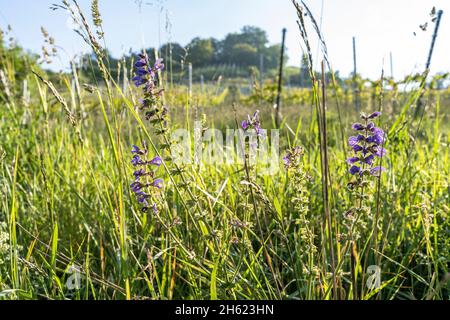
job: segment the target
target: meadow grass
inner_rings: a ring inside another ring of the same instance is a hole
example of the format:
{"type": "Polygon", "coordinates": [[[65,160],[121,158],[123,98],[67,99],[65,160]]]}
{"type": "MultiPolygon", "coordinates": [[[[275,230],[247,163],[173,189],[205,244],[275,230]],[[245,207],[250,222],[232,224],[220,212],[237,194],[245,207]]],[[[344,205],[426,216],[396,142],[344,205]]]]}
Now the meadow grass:
{"type": "MultiPolygon", "coordinates": [[[[101,42],[80,10],[77,14],[86,41],[91,45],[104,78],[97,85],[84,88],[79,84],[77,73],[60,75],[57,85],[47,81],[44,73],[29,66],[22,76],[30,93],[29,102],[21,89],[11,51],[2,50],[4,80],[0,103],[0,189],[0,299],[446,299],[450,298],[449,185],[449,91],[421,87],[396,94],[379,85],[372,91],[362,91],[362,111],[382,110],[383,114],[377,123],[387,134],[384,146],[388,152],[381,162],[387,170],[378,179],[368,182],[363,196],[364,205],[354,218],[348,216],[356,197],[348,184],[353,181],[346,159],[352,152],[346,140],[351,134],[351,123],[359,121],[359,112],[354,110],[352,96],[331,81],[326,87],[324,79],[313,79],[313,89],[288,91],[284,95],[302,96],[282,105],[281,156],[296,145],[304,148],[291,168],[283,168],[274,175],[264,175],[258,167],[246,163],[220,164],[197,163],[177,164],[171,157],[172,138],[169,133],[176,128],[194,128],[193,120],[202,119],[204,128],[236,128],[245,117],[259,108],[263,128],[275,128],[272,104],[245,97],[209,106],[208,100],[221,99],[212,89],[208,95],[194,90],[192,98],[183,86],[167,86],[161,103],[167,102],[169,111],[168,128],[163,128],[161,122],[148,123],[136,107],[140,92],[131,85],[123,86],[109,76],[107,62],[103,60],[101,42]],[[133,178],[131,145],[142,145],[146,141],[150,155],[162,157],[165,161],[156,173],[166,181],[157,197],[159,212],[142,212],[130,188],[133,178]],[[377,265],[381,271],[381,282],[375,289],[367,286],[367,267],[377,265]],[[414,108],[422,92],[426,107],[422,118],[414,119],[414,108]]],[[[164,86],[168,77],[163,75],[160,79],[164,86]]]]}

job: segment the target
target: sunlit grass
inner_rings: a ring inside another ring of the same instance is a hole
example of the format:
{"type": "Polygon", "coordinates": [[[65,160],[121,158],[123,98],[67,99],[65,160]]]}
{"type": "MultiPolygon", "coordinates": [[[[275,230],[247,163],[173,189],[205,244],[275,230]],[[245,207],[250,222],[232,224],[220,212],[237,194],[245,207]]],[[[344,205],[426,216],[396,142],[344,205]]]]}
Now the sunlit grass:
{"type": "MultiPolygon", "coordinates": [[[[345,214],[352,205],[346,156],[351,151],[342,140],[341,128],[346,138],[351,135],[350,124],[360,119],[354,108],[351,94],[328,85],[327,135],[329,199],[337,284],[334,291],[323,197],[322,167],[316,104],[321,101],[319,88],[286,90],[282,114],[280,168],[285,150],[298,145],[305,149],[299,167],[289,172],[283,168],[276,175],[263,175],[257,167],[250,167],[248,175],[242,163],[213,165],[205,163],[180,166],[171,161],[166,145],[171,143],[170,138],[155,134],[155,125],[146,121],[135,107],[140,92],[133,87],[125,89],[108,76],[107,67],[103,65],[106,82],[78,93],[71,86],[72,74],[61,74],[55,89],[61,96],[57,97],[49,85],[33,74],[29,63],[21,76],[28,83],[31,99],[25,104],[14,63],[3,63],[2,71],[11,87],[9,95],[4,88],[0,97],[0,190],[0,299],[356,299],[448,299],[450,294],[448,267],[450,261],[449,222],[449,159],[448,90],[425,89],[426,112],[422,121],[414,120],[413,109],[421,89],[400,93],[385,91],[382,101],[380,86],[361,92],[363,110],[369,112],[381,107],[383,114],[379,124],[388,134],[385,148],[389,151],[382,163],[387,169],[378,184],[374,183],[367,199],[368,214],[360,218],[365,225],[359,229],[358,251],[352,279],[352,259],[345,240],[345,214]],[[166,160],[158,172],[164,179],[160,213],[142,212],[129,187],[133,179],[130,150],[133,144],[141,144],[148,143],[151,155],[160,155],[166,160]],[[378,265],[381,271],[381,285],[372,291],[366,285],[368,265],[378,265]],[[68,121],[72,112],[78,121],[68,121]],[[335,107],[340,100],[340,113],[335,107]],[[379,218],[375,225],[377,207],[379,218]]],[[[190,98],[185,87],[176,85],[165,92],[172,128],[194,128],[193,121],[204,116],[204,127],[231,128],[256,109],[260,110],[263,128],[274,128],[273,103],[258,96],[257,87],[252,95],[229,100],[212,90],[203,94],[196,88],[190,98]]],[[[13,51],[2,48],[3,61],[13,61],[13,51]]],[[[34,70],[45,79],[43,71],[34,70]]]]}

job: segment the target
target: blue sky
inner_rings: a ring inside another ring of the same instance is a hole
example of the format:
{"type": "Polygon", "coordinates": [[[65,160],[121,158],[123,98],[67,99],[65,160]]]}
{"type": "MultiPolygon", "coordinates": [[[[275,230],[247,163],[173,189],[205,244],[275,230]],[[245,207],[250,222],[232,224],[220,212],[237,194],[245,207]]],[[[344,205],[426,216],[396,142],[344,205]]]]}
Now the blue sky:
{"type": "MultiPolygon", "coordinates": [[[[432,7],[443,9],[444,13],[432,63],[432,74],[439,71],[450,72],[450,0],[323,0],[323,8],[321,0],[306,0],[319,22],[322,18],[323,33],[328,46],[330,58],[335,70],[339,70],[344,75],[348,75],[352,70],[352,35],[357,37],[358,72],[368,77],[375,78],[380,77],[383,61],[387,73],[389,74],[389,52],[393,53],[394,75],[398,78],[410,73],[423,70],[430,44],[433,26],[423,33],[418,26],[429,19],[429,13],[432,7]]],[[[271,44],[280,42],[282,27],[288,28],[287,45],[290,65],[299,65],[301,53],[300,37],[296,23],[296,13],[290,0],[143,0],[141,12],[135,0],[100,0],[100,8],[104,22],[107,46],[116,57],[132,48],[136,50],[145,46],[156,46],[171,39],[185,46],[195,36],[223,38],[227,33],[237,31],[245,25],[256,25],[266,30],[271,44]],[[166,27],[168,20],[171,26],[170,31],[166,27]]],[[[68,57],[87,49],[80,38],[70,28],[69,17],[62,11],[53,12],[49,8],[52,3],[56,3],[61,0],[0,0],[0,25],[3,29],[10,23],[20,45],[34,52],[39,52],[43,42],[39,27],[44,26],[66,52],[60,61],[56,61],[52,66],[53,70],[66,67],[68,57]]],[[[78,0],[82,7],[88,12],[90,7],[90,0],[78,0]]],[[[316,53],[316,39],[313,48],[316,53]]]]}

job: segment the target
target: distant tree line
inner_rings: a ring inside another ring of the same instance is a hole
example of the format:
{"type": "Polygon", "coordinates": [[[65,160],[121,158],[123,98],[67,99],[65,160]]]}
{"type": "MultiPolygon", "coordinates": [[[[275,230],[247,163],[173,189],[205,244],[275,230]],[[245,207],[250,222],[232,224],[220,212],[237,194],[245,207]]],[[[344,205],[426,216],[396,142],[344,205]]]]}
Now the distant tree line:
{"type": "MultiPolygon", "coordinates": [[[[165,62],[167,71],[173,73],[175,80],[180,73],[186,73],[188,64],[193,64],[194,78],[198,78],[202,73],[206,79],[212,79],[220,70],[220,75],[227,77],[247,77],[254,71],[259,72],[261,65],[266,73],[274,72],[278,68],[281,48],[281,44],[269,45],[267,33],[260,28],[252,26],[244,26],[240,32],[227,34],[223,40],[219,40],[214,38],[201,38],[197,37],[193,39],[185,46],[175,42],[165,44],[157,49],[159,57],[163,58],[165,62]]],[[[95,79],[100,79],[100,73],[95,63],[91,61],[96,59],[93,55],[89,54],[83,57],[83,69],[87,71],[84,75],[89,76],[89,71],[95,79]]],[[[137,55],[137,51],[119,59],[115,58],[111,54],[107,53],[109,63],[112,75],[117,77],[118,73],[117,67],[121,61],[127,64],[137,55]]],[[[155,48],[147,48],[146,51],[152,61],[155,57],[155,48]]],[[[285,52],[284,62],[288,62],[288,57],[285,52]]]]}
{"type": "MultiPolygon", "coordinates": [[[[212,37],[208,38],[194,37],[185,47],[176,42],[166,43],[158,48],[147,48],[146,51],[151,61],[155,61],[155,51],[159,57],[164,59],[168,76],[173,83],[187,83],[188,64],[193,65],[193,82],[199,82],[202,78],[205,82],[215,81],[222,77],[235,79],[241,78],[248,82],[251,76],[259,81],[261,68],[266,80],[277,80],[280,58],[281,44],[270,45],[268,39],[266,31],[258,27],[252,26],[244,26],[239,32],[229,33],[221,40],[212,37]]],[[[284,85],[307,88],[311,86],[311,82],[307,58],[305,54],[292,63],[287,68],[288,55],[285,51],[284,60],[285,68],[283,81],[284,85]]],[[[132,65],[139,52],[130,52],[122,58],[115,58],[106,50],[107,64],[114,79],[123,76],[126,69],[130,78],[132,73],[132,65]]],[[[83,77],[93,82],[98,81],[102,78],[93,54],[86,54],[81,59],[83,77]]],[[[352,88],[354,79],[351,74],[348,78],[340,77],[339,71],[335,71],[334,77],[338,85],[352,88]]],[[[436,87],[443,87],[445,81],[441,79],[436,87]]],[[[331,73],[326,75],[327,81],[331,81],[331,73]]],[[[316,72],[315,77],[320,80],[320,74],[316,72]]],[[[364,82],[358,75],[360,86],[364,82]]]]}

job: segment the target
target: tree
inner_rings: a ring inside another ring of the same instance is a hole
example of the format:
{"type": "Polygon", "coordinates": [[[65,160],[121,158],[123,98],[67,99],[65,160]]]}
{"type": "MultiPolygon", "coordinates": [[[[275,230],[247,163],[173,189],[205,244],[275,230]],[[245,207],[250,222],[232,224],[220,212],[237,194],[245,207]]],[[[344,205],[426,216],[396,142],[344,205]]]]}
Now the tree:
{"type": "Polygon", "coordinates": [[[230,53],[230,57],[232,62],[238,65],[249,66],[253,66],[257,65],[258,61],[258,54],[257,49],[246,43],[238,43],[236,44],[235,44],[230,53]]]}
{"type": "MultiPolygon", "coordinates": [[[[281,49],[281,45],[277,44],[275,45],[271,45],[273,46],[263,48],[262,51],[264,59],[264,65],[266,69],[274,69],[278,68],[280,59],[281,49]]],[[[285,51],[284,60],[284,62],[286,65],[288,57],[285,51]]]]}
{"type": "Polygon", "coordinates": [[[187,57],[187,61],[190,62],[195,66],[201,67],[212,64],[214,62],[215,58],[216,49],[215,44],[216,40],[212,38],[206,39],[201,39],[197,37],[192,40],[186,47],[188,53],[187,57]]]}
{"type": "MultiPolygon", "coordinates": [[[[252,26],[244,26],[238,33],[230,33],[221,41],[214,38],[201,38],[197,37],[193,39],[184,47],[177,43],[167,43],[163,45],[158,49],[159,57],[163,58],[167,71],[171,72],[171,76],[175,75],[177,79],[183,79],[186,66],[187,63],[192,63],[194,67],[194,73],[214,76],[218,74],[230,77],[246,77],[251,67],[259,69],[261,56],[263,57],[264,68],[266,74],[275,77],[279,66],[281,46],[279,44],[273,45],[268,45],[268,40],[266,32],[260,28],[252,26]]],[[[101,79],[100,74],[95,62],[86,66],[83,71],[91,71],[91,78],[96,79],[101,79]]],[[[113,77],[117,75],[117,60],[107,53],[113,77]]],[[[146,51],[151,63],[155,60],[154,48],[148,48],[146,51]]],[[[131,60],[135,61],[138,51],[125,57],[128,66],[131,64],[131,60]]],[[[95,61],[95,56],[89,55],[85,55],[85,61],[95,61]]],[[[285,52],[285,64],[287,60],[287,55],[285,52]]]]}
{"type": "Polygon", "coordinates": [[[229,33],[221,43],[221,60],[225,63],[235,64],[249,66],[255,66],[259,65],[259,55],[265,48],[268,41],[266,32],[258,27],[248,26],[244,26],[240,33],[229,33]],[[246,54],[245,64],[240,58],[235,50],[246,54]],[[256,54],[251,55],[250,52],[256,51],[256,54]],[[248,50],[251,46],[252,50],[248,50]]]}
{"type": "Polygon", "coordinates": [[[303,53],[302,58],[301,64],[299,77],[301,78],[299,80],[301,88],[302,87],[311,87],[311,77],[308,64],[308,55],[305,53],[303,53]]]}
{"type": "Polygon", "coordinates": [[[159,51],[160,57],[164,59],[164,63],[169,71],[171,67],[173,72],[178,72],[182,70],[182,66],[185,62],[186,55],[186,51],[184,47],[177,43],[166,43],[160,47],[159,51]]]}
{"type": "Polygon", "coordinates": [[[267,35],[265,31],[260,28],[253,26],[245,26],[242,28],[241,35],[241,41],[250,45],[254,47],[259,51],[260,51],[265,47],[268,42],[267,35]]]}

